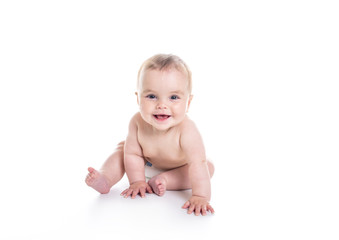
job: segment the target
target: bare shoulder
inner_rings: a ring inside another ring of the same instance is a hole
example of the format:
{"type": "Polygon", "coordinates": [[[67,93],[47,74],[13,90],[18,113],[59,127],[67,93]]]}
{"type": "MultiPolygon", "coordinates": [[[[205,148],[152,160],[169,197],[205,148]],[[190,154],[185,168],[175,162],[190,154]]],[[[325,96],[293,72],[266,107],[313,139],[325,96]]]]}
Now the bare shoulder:
{"type": "Polygon", "coordinates": [[[193,120],[186,116],[186,117],[182,123],[181,124],[180,128],[181,136],[185,136],[184,137],[191,134],[199,134],[199,131],[196,125],[193,120]]]}
{"type": "Polygon", "coordinates": [[[129,123],[129,131],[137,130],[138,128],[142,122],[142,118],[140,113],[138,112],[134,114],[131,119],[129,123]]]}
{"type": "Polygon", "coordinates": [[[130,123],[135,123],[135,124],[139,122],[141,118],[141,116],[140,112],[136,112],[138,113],[135,113],[132,117],[130,121],[130,123]]]}

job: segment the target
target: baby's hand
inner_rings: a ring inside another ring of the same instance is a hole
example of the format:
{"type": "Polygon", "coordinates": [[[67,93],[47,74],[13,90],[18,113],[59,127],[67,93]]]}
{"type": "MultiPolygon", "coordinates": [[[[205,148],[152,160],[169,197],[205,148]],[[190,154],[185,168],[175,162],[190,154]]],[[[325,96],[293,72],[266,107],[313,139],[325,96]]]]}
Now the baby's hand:
{"type": "Polygon", "coordinates": [[[214,211],[214,210],[205,197],[193,196],[182,206],[183,209],[187,209],[188,207],[188,212],[186,213],[190,214],[195,211],[195,215],[197,216],[200,215],[200,212],[204,217],[207,213],[207,211],[210,211],[213,215],[214,211]]]}
{"type": "Polygon", "coordinates": [[[132,183],[128,189],[125,190],[120,194],[126,198],[128,198],[130,195],[133,200],[139,193],[142,198],[146,197],[145,196],[146,191],[149,193],[153,193],[151,187],[144,181],[137,181],[139,182],[132,183]]]}

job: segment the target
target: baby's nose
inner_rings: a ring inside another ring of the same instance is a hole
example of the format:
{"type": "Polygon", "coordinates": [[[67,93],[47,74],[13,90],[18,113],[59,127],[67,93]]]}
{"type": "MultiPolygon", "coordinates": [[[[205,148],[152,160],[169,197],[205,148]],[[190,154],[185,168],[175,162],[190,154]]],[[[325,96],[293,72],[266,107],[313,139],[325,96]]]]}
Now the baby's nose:
{"type": "Polygon", "coordinates": [[[159,102],[161,103],[158,103],[157,108],[158,109],[167,109],[167,107],[163,102],[159,102]]]}

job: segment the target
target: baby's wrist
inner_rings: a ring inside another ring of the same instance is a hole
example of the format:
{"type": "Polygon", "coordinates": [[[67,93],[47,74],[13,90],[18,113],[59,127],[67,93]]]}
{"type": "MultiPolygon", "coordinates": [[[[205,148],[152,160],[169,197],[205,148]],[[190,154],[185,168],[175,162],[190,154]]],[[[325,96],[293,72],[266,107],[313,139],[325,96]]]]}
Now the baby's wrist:
{"type": "Polygon", "coordinates": [[[210,201],[210,197],[202,195],[192,194],[192,197],[190,198],[196,197],[202,199],[203,199],[209,202],[210,201]]]}
{"type": "Polygon", "coordinates": [[[137,182],[146,182],[146,179],[144,175],[138,174],[132,174],[132,176],[127,175],[128,177],[128,178],[130,185],[131,185],[137,182]]]}
{"type": "Polygon", "coordinates": [[[138,183],[146,183],[146,180],[144,179],[140,179],[142,180],[138,180],[130,181],[130,185],[138,183]]]}

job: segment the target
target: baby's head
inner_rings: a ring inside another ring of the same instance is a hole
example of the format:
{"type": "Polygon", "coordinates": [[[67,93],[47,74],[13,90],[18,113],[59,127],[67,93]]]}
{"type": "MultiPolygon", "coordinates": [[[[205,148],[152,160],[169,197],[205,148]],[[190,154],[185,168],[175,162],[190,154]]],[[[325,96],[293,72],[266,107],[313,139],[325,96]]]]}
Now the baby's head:
{"type": "Polygon", "coordinates": [[[191,72],[183,60],[174,55],[158,54],[146,60],[142,65],[138,73],[137,94],[141,115],[145,121],[154,127],[160,130],[165,130],[178,124],[184,119],[192,98],[191,92],[192,88],[191,72]]]}
{"type": "Polygon", "coordinates": [[[178,56],[170,54],[157,54],[146,60],[142,65],[139,70],[137,80],[137,88],[139,93],[140,91],[141,84],[143,77],[143,75],[146,71],[150,70],[167,71],[172,70],[176,70],[187,76],[187,88],[189,95],[191,95],[192,89],[192,74],[186,63],[180,58],[178,56]]]}

